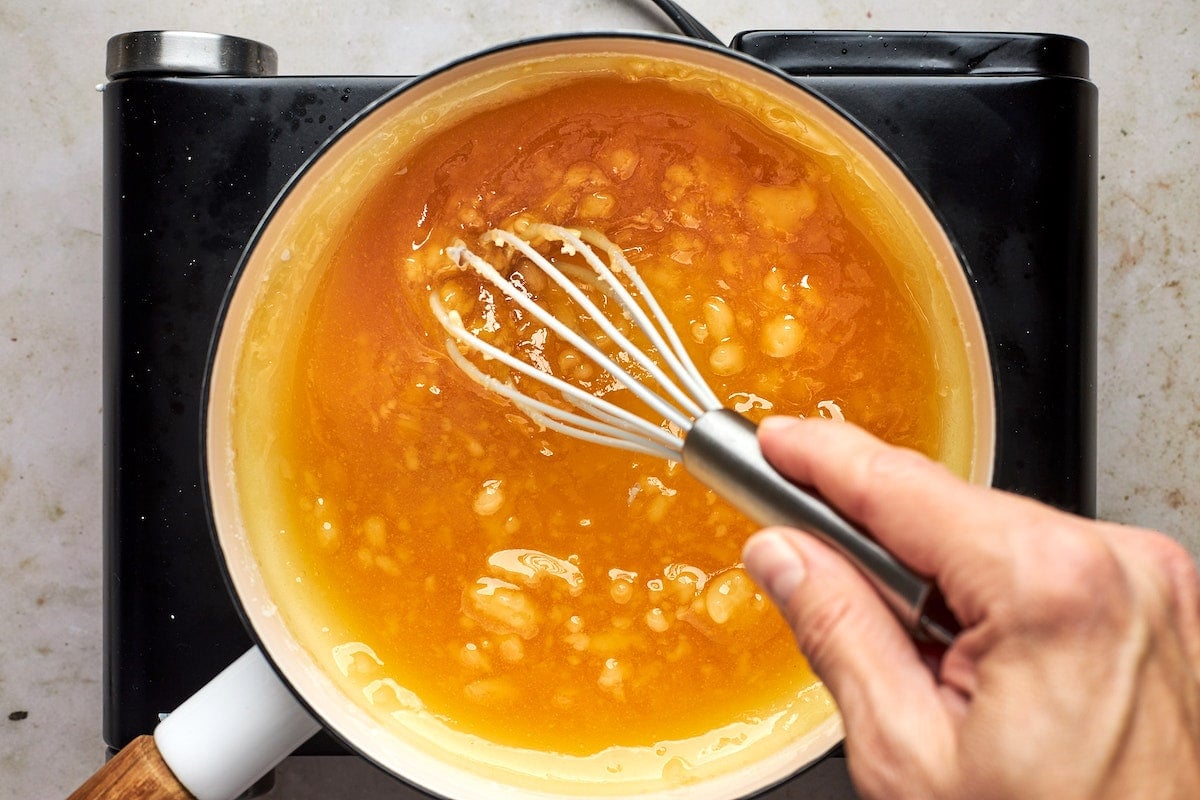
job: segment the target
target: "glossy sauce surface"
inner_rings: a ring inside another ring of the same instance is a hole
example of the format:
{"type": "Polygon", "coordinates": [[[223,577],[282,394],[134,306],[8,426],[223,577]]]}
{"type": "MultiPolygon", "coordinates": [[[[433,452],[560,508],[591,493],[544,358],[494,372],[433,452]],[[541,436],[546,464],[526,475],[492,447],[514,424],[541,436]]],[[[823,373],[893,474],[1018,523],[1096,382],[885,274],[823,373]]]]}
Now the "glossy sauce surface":
{"type": "MultiPolygon", "coordinates": [[[[661,81],[593,77],[478,115],[420,147],[368,196],[343,240],[302,325],[301,361],[278,432],[291,512],[284,536],[297,587],[331,610],[321,622],[321,660],[360,685],[366,704],[383,714],[420,708],[450,726],[505,745],[584,756],[615,745],[653,749],[734,723],[766,720],[803,699],[829,704],[782,621],[738,564],[740,548],[755,527],[689,477],[679,464],[607,449],[541,430],[515,409],[471,384],[444,356],[444,334],[428,309],[431,291],[499,345],[536,352],[550,369],[600,393],[612,388],[569,348],[548,341],[475,277],[446,270],[445,245],[528,219],[596,228],[619,243],[655,292],[718,398],[754,419],[769,413],[842,416],[891,440],[938,456],[943,426],[937,398],[943,390],[922,313],[885,255],[848,219],[822,158],[782,139],[753,118],[661,81]]],[[[538,278],[516,260],[507,265],[537,294],[538,278]]]]}

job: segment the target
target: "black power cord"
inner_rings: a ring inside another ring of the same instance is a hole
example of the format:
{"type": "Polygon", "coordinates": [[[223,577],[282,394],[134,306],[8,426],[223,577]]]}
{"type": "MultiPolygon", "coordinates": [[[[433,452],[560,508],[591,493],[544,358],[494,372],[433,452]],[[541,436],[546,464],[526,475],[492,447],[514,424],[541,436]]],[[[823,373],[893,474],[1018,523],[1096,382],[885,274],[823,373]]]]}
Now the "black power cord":
{"type": "Polygon", "coordinates": [[[672,0],[651,0],[679,29],[685,36],[705,41],[724,47],[725,43],[684,9],[672,0]]]}

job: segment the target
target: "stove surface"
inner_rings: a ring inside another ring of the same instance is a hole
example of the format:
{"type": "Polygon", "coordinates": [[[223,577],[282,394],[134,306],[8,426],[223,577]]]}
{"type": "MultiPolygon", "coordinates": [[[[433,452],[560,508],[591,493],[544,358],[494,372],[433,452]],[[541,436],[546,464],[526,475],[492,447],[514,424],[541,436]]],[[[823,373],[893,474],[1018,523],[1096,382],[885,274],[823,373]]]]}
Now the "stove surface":
{"type": "MultiPolygon", "coordinates": [[[[105,86],[105,652],[105,741],[114,749],[151,730],[160,719],[251,645],[217,566],[201,489],[200,401],[210,339],[219,308],[244,247],[275,195],[330,134],[370,102],[404,81],[403,77],[224,77],[133,73],[105,86]]],[[[737,35],[731,46],[780,68],[854,118],[894,155],[937,210],[961,254],[982,311],[996,378],[997,414],[995,484],[1083,514],[1094,514],[1094,451],[1096,90],[1087,79],[1087,46],[1067,37],[1009,34],[907,33],[836,31],[754,31],[737,35]]],[[[303,753],[346,752],[324,733],[303,746],[303,753]]]]}

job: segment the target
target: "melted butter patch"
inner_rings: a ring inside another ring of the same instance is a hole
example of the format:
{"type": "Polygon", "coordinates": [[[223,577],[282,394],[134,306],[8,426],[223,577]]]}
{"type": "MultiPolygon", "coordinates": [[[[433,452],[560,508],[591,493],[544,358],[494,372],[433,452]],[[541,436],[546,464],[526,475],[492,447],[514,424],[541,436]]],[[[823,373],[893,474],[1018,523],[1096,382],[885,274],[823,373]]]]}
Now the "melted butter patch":
{"type": "Polygon", "coordinates": [[[483,577],[464,590],[461,607],[463,614],[486,630],[496,635],[515,634],[527,640],[536,636],[540,628],[541,612],[534,600],[517,585],[497,578],[483,577]]]}
{"type": "Polygon", "coordinates": [[[752,392],[735,392],[728,397],[732,408],[736,411],[744,414],[753,411],[769,411],[773,409],[774,405],[771,401],[752,392]]]}
{"type": "Polygon", "coordinates": [[[512,580],[528,588],[536,587],[546,580],[559,581],[565,584],[571,596],[579,596],[584,590],[584,576],[577,566],[569,561],[532,549],[508,549],[493,553],[487,560],[489,567],[505,578],[512,580]]]}
{"type": "Polygon", "coordinates": [[[384,663],[371,647],[361,642],[352,641],[331,648],[332,656],[337,667],[343,676],[349,677],[352,671],[361,673],[370,670],[369,662],[373,662],[377,666],[382,667],[384,663]]]}
{"type": "Polygon", "coordinates": [[[401,686],[392,678],[375,679],[362,688],[362,693],[370,704],[388,713],[405,712],[415,712],[424,710],[424,705],[418,696],[412,691],[401,686]]]}
{"type": "Polygon", "coordinates": [[[672,758],[663,765],[662,772],[662,777],[665,782],[672,784],[682,784],[688,782],[689,774],[691,770],[691,764],[684,758],[677,756],[672,758]]]}

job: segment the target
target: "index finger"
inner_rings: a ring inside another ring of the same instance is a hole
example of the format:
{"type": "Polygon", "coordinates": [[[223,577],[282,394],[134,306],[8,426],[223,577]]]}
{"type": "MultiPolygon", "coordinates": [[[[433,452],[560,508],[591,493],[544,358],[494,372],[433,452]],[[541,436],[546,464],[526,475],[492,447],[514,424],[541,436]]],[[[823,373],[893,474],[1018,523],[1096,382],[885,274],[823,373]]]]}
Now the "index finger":
{"type": "Polygon", "coordinates": [[[777,417],[764,419],[759,428],[759,443],[768,461],[791,480],[814,489],[844,515],[861,526],[914,571],[935,578],[962,621],[1007,586],[1013,532],[1033,526],[1035,515],[1048,511],[1037,503],[970,484],[949,472],[945,467],[914,451],[891,446],[853,425],[824,420],[777,417]]]}

